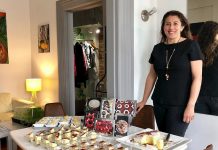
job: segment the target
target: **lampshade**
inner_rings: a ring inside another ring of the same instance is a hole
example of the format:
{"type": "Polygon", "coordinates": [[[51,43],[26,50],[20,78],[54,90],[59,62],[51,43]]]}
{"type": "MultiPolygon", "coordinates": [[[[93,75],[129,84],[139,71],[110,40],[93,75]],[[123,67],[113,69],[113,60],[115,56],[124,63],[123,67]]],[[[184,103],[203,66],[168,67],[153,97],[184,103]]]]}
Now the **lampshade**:
{"type": "Polygon", "coordinates": [[[38,91],[41,91],[41,86],[42,88],[41,83],[41,79],[37,78],[33,78],[29,79],[26,79],[26,91],[32,91],[30,92],[36,91],[34,92],[38,91]]]}

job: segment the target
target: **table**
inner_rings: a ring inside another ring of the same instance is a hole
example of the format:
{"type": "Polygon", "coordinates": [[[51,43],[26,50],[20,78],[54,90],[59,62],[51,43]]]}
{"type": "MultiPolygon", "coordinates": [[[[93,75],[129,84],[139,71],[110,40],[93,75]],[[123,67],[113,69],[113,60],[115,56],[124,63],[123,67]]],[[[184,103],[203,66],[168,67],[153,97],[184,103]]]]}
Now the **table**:
{"type": "Polygon", "coordinates": [[[0,122],[0,139],[3,138],[7,138],[7,149],[10,150],[12,149],[12,140],[9,135],[9,132],[15,130],[20,129],[25,127],[25,126],[15,123],[10,120],[11,121],[6,121],[0,122]]]}
{"type": "MultiPolygon", "coordinates": [[[[13,149],[16,149],[16,144],[21,148],[24,150],[45,150],[44,148],[40,146],[36,146],[28,141],[27,138],[24,137],[29,133],[33,131],[33,128],[31,127],[22,129],[16,130],[14,130],[10,132],[10,135],[12,139],[12,142],[14,142],[12,145],[14,146],[13,149]]],[[[142,129],[134,126],[131,126],[129,129],[129,134],[131,134],[139,132],[144,129],[142,129]]],[[[181,143],[177,148],[173,148],[173,150],[183,150],[187,149],[187,143],[181,143]]],[[[132,150],[134,149],[132,148],[131,148],[132,150]]]]}

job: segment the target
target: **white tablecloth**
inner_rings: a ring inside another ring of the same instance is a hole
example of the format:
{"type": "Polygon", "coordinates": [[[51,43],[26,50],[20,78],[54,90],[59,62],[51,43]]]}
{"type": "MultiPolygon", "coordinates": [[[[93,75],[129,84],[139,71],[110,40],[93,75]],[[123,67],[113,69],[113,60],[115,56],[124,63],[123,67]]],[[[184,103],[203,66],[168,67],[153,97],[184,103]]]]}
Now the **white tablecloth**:
{"type": "MultiPolygon", "coordinates": [[[[24,150],[45,150],[44,148],[40,146],[36,146],[28,141],[26,137],[25,136],[29,133],[33,131],[33,128],[29,127],[31,128],[26,128],[12,131],[11,130],[10,135],[13,141],[20,147],[24,150]]],[[[142,129],[134,126],[131,126],[129,129],[129,133],[128,133],[129,135],[132,134],[139,132],[144,129],[142,129]]],[[[174,147],[174,150],[185,150],[187,148],[187,144],[185,143],[186,144],[182,144],[177,148],[175,149],[174,147]]],[[[14,147],[13,148],[14,150],[14,147]]]]}

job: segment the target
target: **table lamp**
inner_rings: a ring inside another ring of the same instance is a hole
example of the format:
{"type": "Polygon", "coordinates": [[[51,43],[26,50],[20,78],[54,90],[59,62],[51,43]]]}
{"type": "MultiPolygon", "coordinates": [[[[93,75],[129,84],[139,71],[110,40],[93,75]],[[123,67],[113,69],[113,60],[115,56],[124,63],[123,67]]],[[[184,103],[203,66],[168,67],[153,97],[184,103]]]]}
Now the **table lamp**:
{"type": "Polygon", "coordinates": [[[31,92],[32,92],[31,101],[32,101],[36,104],[38,104],[37,94],[35,94],[39,91],[41,91],[41,86],[42,88],[41,83],[41,79],[37,78],[33,78],[29,79],[26,79],[26,91],[31,92]]]}

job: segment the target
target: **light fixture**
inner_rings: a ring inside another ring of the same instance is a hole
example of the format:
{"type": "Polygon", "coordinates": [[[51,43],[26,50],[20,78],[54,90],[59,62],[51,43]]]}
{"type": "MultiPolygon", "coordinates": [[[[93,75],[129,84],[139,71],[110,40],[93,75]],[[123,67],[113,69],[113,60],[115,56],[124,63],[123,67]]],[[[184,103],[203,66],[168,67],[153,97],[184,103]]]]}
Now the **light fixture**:
{"type": "Polygon", "coordinates": [[[95,32],[97,33],[95,34],[99,34],[100,33],[100,29],[98,27],[95,32]]]}
{"type": "Polygon", "coordinates": [[[32,92],[31,101],[32,101],[36,104],[34,105],[38,105],[38,101],[36,92],[37,93],[39,90],[40,92],[42,88],[41,84],[42,86],[41,81],[41,79],[37,78],[32,78],[30,79],[26,79],[26,91],[31,92],[32,92]]]}
{"type": "Polygon", "coordinates": [[[149,17],[150,16],[158,11],[157,10],[154,6],[151,11],[143,10],[142,9],[141,15],[141,19],[144,21],[148,21],[149,17]]]}

